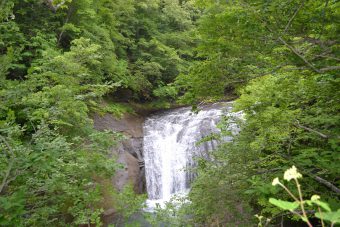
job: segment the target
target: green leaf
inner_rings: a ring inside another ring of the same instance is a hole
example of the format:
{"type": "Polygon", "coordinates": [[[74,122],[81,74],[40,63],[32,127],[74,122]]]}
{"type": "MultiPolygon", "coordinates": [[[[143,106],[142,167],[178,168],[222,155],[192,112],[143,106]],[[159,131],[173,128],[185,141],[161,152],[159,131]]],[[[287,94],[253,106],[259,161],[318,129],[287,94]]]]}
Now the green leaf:
{"type": "Polygon", "coordinates": [[[325,210],[329,212],[331,211],[331,210],[328,204],[324,202],[318,200],[314,201],[311,202],[321,207],[325,210]]]}
{"type": "Polygon", "coordinates": [[[297,202],[291,202],[280,200],[274,199],[276,198],[271,198],[270,197],[269,202],[272,204],[284,210],[287,210],[292,211],[296,209],[299,205],[299,203],[297,202]]]}
{"type": "Polygon", "coordinates": [[[340,223],[340,210],[339,208],[336,212],[332,212],[318,213],[320,212],[315,213],[315,216],[318,218],[329,221],[333,223],[340,223]]]}

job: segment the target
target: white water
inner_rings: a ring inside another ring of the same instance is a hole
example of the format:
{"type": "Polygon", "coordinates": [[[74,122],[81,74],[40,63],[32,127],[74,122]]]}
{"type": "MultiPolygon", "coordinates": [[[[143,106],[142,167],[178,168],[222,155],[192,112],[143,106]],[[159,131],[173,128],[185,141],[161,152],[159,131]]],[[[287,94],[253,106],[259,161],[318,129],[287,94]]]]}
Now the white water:
{"type": "MultiPolygon", "coordinates": [[[[231,107],[231,103],[218,103],[205,108],[196,114],[191,112],[191,108],[187,107],[168,111],[150,117],[145,121],[144,128],[144,154],[147,190],[149,199],[147,202],[150,209],[154,208],[156,203],[162,205],[165,201],[169,201],[173,195],[184,194],[189,190],[190,184],[196,175],[189,170],[196,165],[194,157],[199,156],[208,158],[210,150],[214,149],[218,145],[217,141],[209,141],[197,146],[197,142],[201,139],[213,133],[218,133],[217,125],[220,120],[222,115],[230,113],[231,107]]],[[[226,141],[231,138],[225,138],[226,141]]]]}

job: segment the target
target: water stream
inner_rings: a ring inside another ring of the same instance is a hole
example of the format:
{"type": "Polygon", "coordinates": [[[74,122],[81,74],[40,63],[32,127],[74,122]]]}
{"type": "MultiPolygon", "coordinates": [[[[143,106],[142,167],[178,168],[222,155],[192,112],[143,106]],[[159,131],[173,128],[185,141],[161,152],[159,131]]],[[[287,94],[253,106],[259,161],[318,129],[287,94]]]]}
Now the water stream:
{"type": "MultiPolygon", "coordinates": [[[[195,161],[195,157],[199,156],[208,158],[210,150],[215,149],[219,142],[213,140],[197,145],[197,142],[208,135],[219,132],[217,125],[223,115],[231,113],[231,103],[217,103],[205,107],[196,114],[192,112],[190,107],[186,107],[167,111],[149,117],[144,124],[144,145],[143,145],[146,175],[146,180],[148,196],[148,206],[152,209],[156,203],[162,204],[174,195],[185,193],[189,190],[190,184],[196,175],[190,169],[196,165],[195,161]]],[[[225,138],[226,141],[231,138],[225,138]]]]}

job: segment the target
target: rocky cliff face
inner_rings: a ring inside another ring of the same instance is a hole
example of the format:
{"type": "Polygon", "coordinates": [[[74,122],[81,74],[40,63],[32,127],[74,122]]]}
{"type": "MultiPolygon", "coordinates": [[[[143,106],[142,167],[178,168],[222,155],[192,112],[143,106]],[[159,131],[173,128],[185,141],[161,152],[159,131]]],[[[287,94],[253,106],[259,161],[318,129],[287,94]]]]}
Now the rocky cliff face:
{"type": "Polygon", "coordinates": [[[119,143],[117,147],[112,147],[112,152],[117,158],[118,162],[124,164],[124,169],[120,170],[116,173],[115,178],[112,180],[114,185],[119,189],[122,189],[126,184],[131,183],[133,184],[136,193],[145,193],[145,176],[143,156],[143,126],[144,118],[138,115],[126,114],[121,119],[117,119],[109,114],[103,116],[95,115],[94,118],[94,125],[97,130],[111,130],[122,133],[125,137],[125,139],[119,143]]]}

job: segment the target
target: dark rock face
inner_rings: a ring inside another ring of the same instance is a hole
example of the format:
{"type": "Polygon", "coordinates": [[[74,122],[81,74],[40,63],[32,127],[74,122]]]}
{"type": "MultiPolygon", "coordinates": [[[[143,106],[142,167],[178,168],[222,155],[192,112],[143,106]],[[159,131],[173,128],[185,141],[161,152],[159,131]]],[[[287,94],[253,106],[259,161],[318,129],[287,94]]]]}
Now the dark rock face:
{"type": "Polygon", "coordinates": [[[134,187],[135,193],[143,193],[146,191],[145,182],[145,177],[143,153],[143,128],[144,118],[138,115],[126,114],[122,119],[117,119],[109,114],[103,116],[95,115],[94,118],[94,127],[98,130],[111,130],[122,133],[126,138],[118,144],[118,146],[112,148],[112,154],[117,157],[118,162],[124,165],[123,169],[118,171],[115,176],[113,180],[113,184],[120,190],[127,184],[131,183],[134,187]]]}

